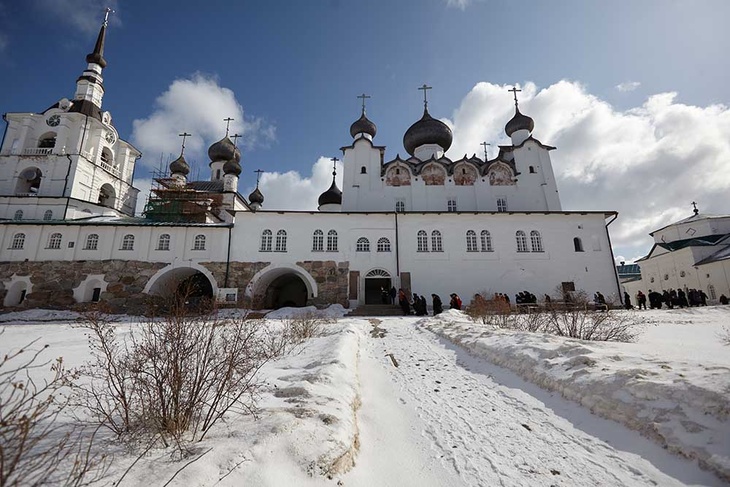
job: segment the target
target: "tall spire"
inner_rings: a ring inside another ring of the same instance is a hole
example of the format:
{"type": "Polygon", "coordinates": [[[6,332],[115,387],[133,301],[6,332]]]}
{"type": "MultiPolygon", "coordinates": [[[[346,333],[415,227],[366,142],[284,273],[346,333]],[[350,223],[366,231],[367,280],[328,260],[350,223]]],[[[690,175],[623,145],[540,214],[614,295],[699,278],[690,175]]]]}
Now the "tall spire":
{"type": "Polygon", "coordinates": [[[104,20],[100,29],[94,49],[94,51],[86,56],[87,63],[93,63],[99,65],[102,69],[106,67],[107,63],[103,56],[106,31],[108,24],[108,20],[109,14],[114,12],[112,9],[107,7],[105,10],[105,15],[104,20]]]}

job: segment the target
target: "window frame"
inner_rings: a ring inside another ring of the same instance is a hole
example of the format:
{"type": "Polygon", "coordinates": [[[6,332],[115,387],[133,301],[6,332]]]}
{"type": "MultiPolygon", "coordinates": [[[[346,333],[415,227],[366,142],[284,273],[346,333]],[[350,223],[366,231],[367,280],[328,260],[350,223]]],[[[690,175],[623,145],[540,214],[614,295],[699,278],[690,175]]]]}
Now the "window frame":
{"type": "Polygon", "coordinates": [[[206,236],[202,234],[199,234],[194,237],[193,247],[192,250],[195,251],[202,251],[206,250],[206,236]]]}
{"type": "Polygon", "coordinates": [[[438,230],[433,230],[431,233],[431,240],[432,252],[443,252],[443,241],[441,232],[438,230]]]}
{"type": "Polygon", "coordinates": [[[281,229],[277,231],[275,245],[275,252],[287,252],[287,233],[285,230],[281,229]]]}
{"type": "Polygon", "coordinates": [[[265,229],[262,231],[261,238],[259,252],[271,252],[272,250],[273,236],[273,232],[269,229],[265,229]]]}
{"type": "Polygon", "coordinates": [[[9,250],[23,250],[26,237],[26,234],[23,232],[17,232],[13,236],[9,250]]]}
{"type": "Polygon", "coordinates": [[[83,250],[98,250],[99,236],[99,235],[95,233],[92,233],[86,236],[85,245],[83,250]]]}
{"type": "Polygon", "coordinates": [[[313,232],[312,239],[312,252],[324,252],[324,233],[321,229],[317,229],[313,232]]]}
{"type": "Polygon", "coordinates": [[[377,244],[377,252],[391,252],[391,247],[390,240],[386,237],[382,237],[378,239],[377,244]]]}
{"type": "Polygon", "coordinates": [[[480,236],[481,252],[494,252],[493,245],[491,234],[488,230],[485,229],[480,232],[480,236]]]}
{"type": "Polygon", "coordinates": [[[167,233],[159,234],[156,251],[169,251],[171,242],[171,235],[167,233]]]}
{"type": "Polygon", "coordinates": [[[357,239],[356,244],[356,252],[370,252],[370,244],[369,240],[365,237],[361,237],[357,239]]]}
{"type": "Polygon", "coordinates": [[[49,237],[47,249],[59,250],[61,249],[62,239],[62,234],[58,232],[55,232],[51,234],[50,233],[49,237]]]}
{"type": "Polygon", "coordinates": [[[525,253],[529,252],[528,245],[527,236],[523,230],[518,230],[515,234],[517,249],[516,251],[519,253],[525,253]]]}
{"type": "Polygon", "coordinates": [[[466,233],[466,252],[478,252],[477,239],[475,230],[468,230],[466,233]]]}
{"type": "Polygon", "coordinates": [[[428,243],[428,233],[424,230],[419,230],[417,233],[417,252],[429,252],[428,243]]]}
{"type": "Polygon", "coordinates": [[[327,252],[338,252],[338,234],[336,230],[330,228],[327,235],[327,252]]]}
{"type": "Polygon", "coordinates": [[[132,234],[127,234],[123,236],[121,243],[120,250],[123,251],[133,251],[134,249],[135,236],[132,234]]]}
{"type": "Polygon", "coordinates": [[[540,232],[536,230],[531,230],[530,235],[530,244],[531,252],[536,252],[540,253],[545,251],[544,246],[540,232]]]}

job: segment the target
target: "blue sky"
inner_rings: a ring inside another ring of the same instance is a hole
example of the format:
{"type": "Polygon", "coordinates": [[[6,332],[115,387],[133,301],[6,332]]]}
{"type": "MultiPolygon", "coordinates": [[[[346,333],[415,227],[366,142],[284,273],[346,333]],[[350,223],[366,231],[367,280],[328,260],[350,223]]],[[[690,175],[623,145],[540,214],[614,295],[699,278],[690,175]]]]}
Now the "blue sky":
{"type": "MultiPolygon", "coordinates": [[[[323,158],[339,155],[338,148],[350,142],[349,126],[359,115],[358,93],[369,93],[368,116],[378,125],[377,143],[387,146],[386,159],[404,152],[401,135],[422,113],[422,96],[416,87],[429,83],[429,112],[451,124],[455,131],[454,158],[481,151],[477,142],[506,143],[502,129],[510,115],[511,96],[506,85],[525,86],[523,111],[536,119],[535,137],[559,148],[552,155],[565,209],[619,209],[620,221],[612,227],[616,254],[632,259],[649,250],[648,231],[689,214],[692,199],[707,213],[730,213],[722,201],[730,186],[730,178],[714,179],[709,192],[698,182],[681,181],[683,177],[708,178],[730,151],[717,129],[729,125],[726,50],[730,40],[725,24],[730,15],[730,2],[723,0],[562,1],[448,0],[205,2],[116,0],[107,39],[104,103],[122,137],[133,142],[146,152],[136,175],[142,187],[150,169],[180,146],[175,134],[185,130],[197,134],[187,153],[205,175],[205,147],[224,134],[223,114],[239,117],[235,130],[245,132],[241,192],[247,195],[255,181],[254,169],[269,171],[262,184],[269,208],[311,206],[314,197],[329,186],[323,158]]],[[[1,112],[41,111],[62,97],[71,97],[109,1],[85,0],[0,1],[1,112]]]]}

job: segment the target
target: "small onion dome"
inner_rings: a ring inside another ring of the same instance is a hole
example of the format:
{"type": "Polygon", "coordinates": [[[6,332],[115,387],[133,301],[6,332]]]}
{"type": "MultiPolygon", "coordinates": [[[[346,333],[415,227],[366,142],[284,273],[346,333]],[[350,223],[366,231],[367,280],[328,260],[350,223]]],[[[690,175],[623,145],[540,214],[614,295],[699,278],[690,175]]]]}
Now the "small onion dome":
{"type": "Polygon", "coordinates": [[[527,130],[531,133],[534,128],[534,120],[530,117],[522,114],[519,110],[519,108],[516,108],[516,112],[514,116],[507,123],[505,127],[505,132],[508,137],[511,137],[513,133],[519,130],[527,130]]]}
{"type": "Polygon", "coordinates": [[[239,150],[226,135],[224,138],[210,146],[208,150],[208,156],[212,162],[234,160],[239,163],[241,159],[241,155],[239,150]]]}
{"type": "Polygon", "coordinates": [[[350,129],[350,133],[353,138],[357,136],[358,134],[363,133],[367,134],[374,138],[377,132],[376,125],[366,117],[365,113],[363,112],[360,118],[351,125],[350,129]]]}
{"type": "Polygon", "coordinates": [[[331,204],[336,204],[340,205],[342,202],[342,192],[337,186],[334,179],[329,189],[320,195],[318,201],[318,205],[321,206],[331,204]]]}
{"type": "Polygon", "coordinates": [[[431,117],[425,108],[423,116],[420,120],[414,123],[406,132],[403,139],[403,143],[405,148],[409,154],[414,155],[415,149],[424,144],[437,144],[446,152],[452,144],[453,134],[450,128],[442,122],[431,117]]]}
{"type": "Polygon", "coordinates": [[[257,186],[249,196],[248,198],[250,203],[253,204],[257,204],[261,205],[264,201],[264,197],[257,186]]]}
{"type": "Polygon", "coordinates": [[[241,165],[237,160],[232,159],[225,162],[223,166],[223,170],[224,174],[233,174],[238,177],[242,171],[241,165]]]}
{"type": "Polygon", "coordinates": [[[186,176],[190,173],[190,168],[183,155],[182,154],[170,164],[170,174],[181,174],[186,176]]]}

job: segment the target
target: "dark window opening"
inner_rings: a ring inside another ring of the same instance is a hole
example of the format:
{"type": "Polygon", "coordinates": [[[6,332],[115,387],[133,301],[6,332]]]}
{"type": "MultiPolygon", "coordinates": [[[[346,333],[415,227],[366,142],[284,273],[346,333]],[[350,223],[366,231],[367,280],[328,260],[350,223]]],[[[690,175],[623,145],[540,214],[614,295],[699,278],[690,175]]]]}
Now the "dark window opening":
{"type": "Polygon", "coordinates": [[[18,304],[24,303],[23,302],[26,296],[27,291],[28,290],[25,289],[21,290],[19,302],[18,304]]]}
{"type": "Polygon", "coordinates": [[[367,167],[363,166],[361,168],[361,174],[365,174],[367,173],[366,168],[367,167]]]}
{"type": "Polygon", "coordinates": [[[91,300],[93,302],[98,302],[100,301],[101,289],[100,287],[97,287],[93,289],[93,292],[91,300]]]}
{"type": "Polygon", "coordinates": [[[573,240],[575,253],[576,252],[582,252],[584,251],[581,238],[575,237],[573,240]]]}
{"type": "Polygon", "coordinates": [[[534,167],[535,166],[529,166],[529,173],[534,173],[532,174],[536,173],[536,171],[534,167]]]}

